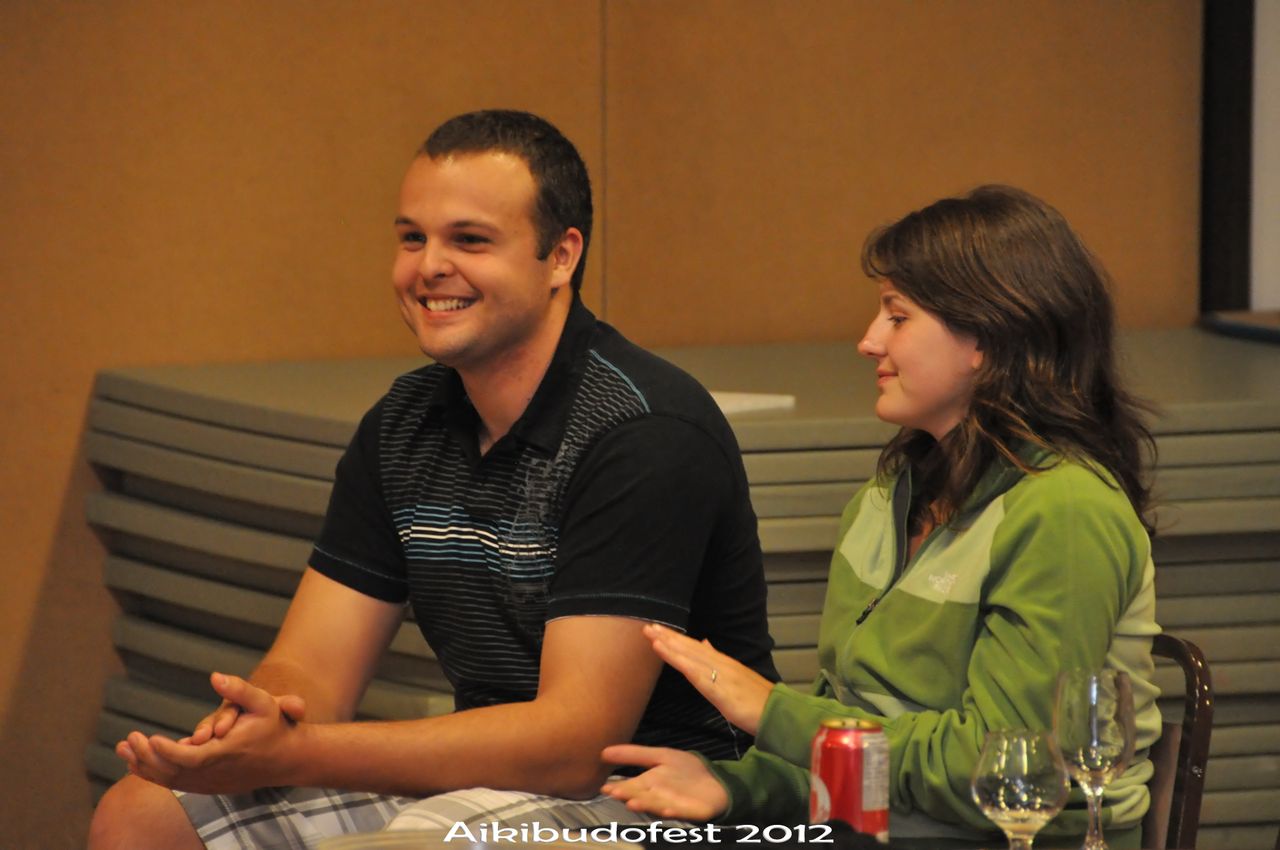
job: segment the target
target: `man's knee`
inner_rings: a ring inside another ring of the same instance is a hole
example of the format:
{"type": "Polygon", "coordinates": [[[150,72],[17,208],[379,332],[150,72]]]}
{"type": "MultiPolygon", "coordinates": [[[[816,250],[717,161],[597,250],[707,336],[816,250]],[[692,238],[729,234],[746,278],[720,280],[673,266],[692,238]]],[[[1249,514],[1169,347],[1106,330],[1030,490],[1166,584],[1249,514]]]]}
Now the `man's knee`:
{"type": "Polygon", "coordinates": [[[90,850],[160,850],[203,850],[204,845],[198,838],[180,803],[171,791],[133,776],[127,776],[108,790],[97,806],[91,823],[88,846],[90,850]]]}

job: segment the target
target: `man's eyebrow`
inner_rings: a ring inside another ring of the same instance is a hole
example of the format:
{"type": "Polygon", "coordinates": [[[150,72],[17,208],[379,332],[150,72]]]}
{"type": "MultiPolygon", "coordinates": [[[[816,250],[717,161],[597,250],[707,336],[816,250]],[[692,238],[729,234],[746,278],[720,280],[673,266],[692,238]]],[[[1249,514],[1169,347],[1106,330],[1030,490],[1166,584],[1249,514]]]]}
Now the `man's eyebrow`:
{"type": "MultiPolygon", "coordinates": [[[[459,219],[449,223],[449,227],[454,229],[475,228],[481,228],[491,231],[495,231],[499,229],[496,225],[482,220],[464,219],[459,219]]],[[[418,227],[418,223],[406,216],[398,215],[395,219],[395,226],[400,227],[418,227]]]]}
{"type": "Polygon", "coordinates": [[[459,229],[464,228],[480,228],[493,231],[498,229],[496,225],[482,220],[461,219],[450,222],[450,227],[459,229]]]}

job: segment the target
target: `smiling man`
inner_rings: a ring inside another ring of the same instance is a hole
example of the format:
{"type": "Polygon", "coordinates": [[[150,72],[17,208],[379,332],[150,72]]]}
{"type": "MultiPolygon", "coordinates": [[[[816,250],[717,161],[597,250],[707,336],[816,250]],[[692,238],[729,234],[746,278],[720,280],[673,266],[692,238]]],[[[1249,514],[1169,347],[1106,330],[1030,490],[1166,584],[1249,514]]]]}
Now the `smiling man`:
{"type": "Polygon", "coordinates": [[[761,554],[741,460],[732,432],[707,392],[683,372],[633,345],[586,310],[578,296],[593,219],[587,170],[573,145],[545,120],[523,112],[487,111],[455,117],[433,132],[408,169],[400,194],[393,285],[404,320],[433,364],[401,377],[365,417],[338,467],[325,524],[277,639],[249,680],[214,673],[210,681],[224,703],[181,741],[134,732],[116,748],[132,773],[106,793],[94,817],[91,849],[305,847],[325,836],[385,828],[449,827],[461,823],[570,827],[648,820],[597,792],[610,770],[598,754],[620,740],[701,751],[711,758],[735,758],[750,744],[681,676],[658,662],[641,630],[645,622],[662,623],[703,639],[772,679],[761,554]],[[355,709],[407,605],[455,689],[456,712],[446,716],[394,722],[356,722],[355,709]]]}

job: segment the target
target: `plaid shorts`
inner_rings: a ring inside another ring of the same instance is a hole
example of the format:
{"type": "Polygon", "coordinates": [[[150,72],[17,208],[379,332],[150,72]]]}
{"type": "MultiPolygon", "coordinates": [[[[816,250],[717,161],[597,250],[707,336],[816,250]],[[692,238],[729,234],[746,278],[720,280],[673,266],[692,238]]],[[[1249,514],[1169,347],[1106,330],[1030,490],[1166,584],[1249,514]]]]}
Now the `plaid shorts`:
{"type": "Polygon", "coordinates": [[[393,830],[451,829],[457,824],[514,827],[540,825],[558,829],[599,826],[613,823],[640,824],[652,822],[653,817],[628,810],[624,804],[605,795],[581,802],[529,793],[479,788],[450,792],[422,799],[317,788],[267,788],[241,795],[207,795],[175,792],[207,850],[310,850],[322,839],[354,833],[393,830]]]}

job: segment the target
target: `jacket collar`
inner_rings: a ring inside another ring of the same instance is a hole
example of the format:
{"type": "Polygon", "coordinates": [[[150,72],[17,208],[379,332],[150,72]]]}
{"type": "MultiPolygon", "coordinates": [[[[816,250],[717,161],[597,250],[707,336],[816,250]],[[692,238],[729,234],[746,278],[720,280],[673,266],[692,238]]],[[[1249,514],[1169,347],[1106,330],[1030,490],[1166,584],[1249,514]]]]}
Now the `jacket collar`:
{"type": "MultiPolygon", "coordinates": [[[[1008,491],[1028,474],[1003,456],[998,456],[986,469],[973,490],[965,500],[956,516],[961,522],[967,517],[979,512],[994,500],[1008,491]]],[[[1019,459],[1026,467],[1033,470],[1050,468],[1061,459],[1056,454],[1026,441],[1017,440],[1011,446],[1019,459]]],[[[909,467],[893,485],[890,492],[894,494],[895,509],[901,508],[904,512],[913,490],[912,472],[909,467]]]]}

